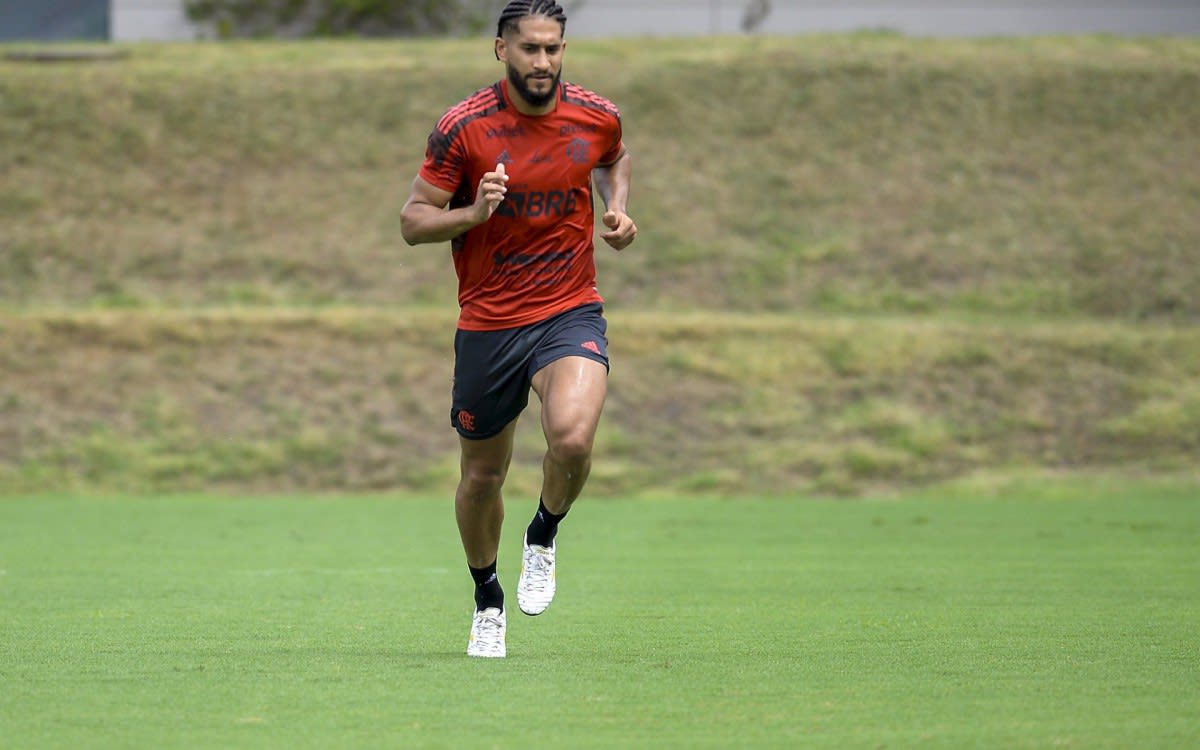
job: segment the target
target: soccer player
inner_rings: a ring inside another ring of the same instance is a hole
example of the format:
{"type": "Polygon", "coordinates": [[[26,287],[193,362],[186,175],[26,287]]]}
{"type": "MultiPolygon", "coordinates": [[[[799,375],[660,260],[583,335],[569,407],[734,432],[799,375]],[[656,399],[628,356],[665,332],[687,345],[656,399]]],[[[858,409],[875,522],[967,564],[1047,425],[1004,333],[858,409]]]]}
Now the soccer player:
{"type": "Polygon", "coordinates": [[[566,13],[554,0],[511,0],[500,14],[494,46],[496,58],[505,64],[506,76],[447,110],[427,140],[426,156],[402,212],[402,235],[409,244],[450,242],[458,283],[459,318],[454,343],[455,361],[450,420],[460,437],[461,474],[455,497],[456,519],[475,589],[475,609],[467,651],[470,656],[506,656],[504,592],[495,574],[504,511],[502,489],[512,454],[517,419],[526,406],[531,387],[541,401],[541,425],[546,441],[540,504],[526,530],[517,596],[520,609],[531,616],[544,612],[554,596],[557,527],[580,494],[589,475],[594,437],[606,396],[609,363],[603,301],[595,286],[593,189],[605,204],[600,237],[618,252],[634,241],[638,228],[626,212],[631,176],[631,157],[623,142],[620,113],[608,99],[561,79],[566,13]]]}

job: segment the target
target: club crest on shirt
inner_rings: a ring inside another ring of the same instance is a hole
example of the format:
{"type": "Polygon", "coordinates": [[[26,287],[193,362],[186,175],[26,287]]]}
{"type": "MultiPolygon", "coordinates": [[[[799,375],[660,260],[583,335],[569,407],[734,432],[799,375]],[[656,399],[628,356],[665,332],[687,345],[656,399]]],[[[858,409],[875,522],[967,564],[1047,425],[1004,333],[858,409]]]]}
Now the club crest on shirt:
{"type": "Polygon", "coordinates": [[[575,138],[571,140],[566,149],[566,154],[571,161],[577,164],[583,164],[588,162],[589,156],[590,144],[585,140],[581,138],[575,138]]]}

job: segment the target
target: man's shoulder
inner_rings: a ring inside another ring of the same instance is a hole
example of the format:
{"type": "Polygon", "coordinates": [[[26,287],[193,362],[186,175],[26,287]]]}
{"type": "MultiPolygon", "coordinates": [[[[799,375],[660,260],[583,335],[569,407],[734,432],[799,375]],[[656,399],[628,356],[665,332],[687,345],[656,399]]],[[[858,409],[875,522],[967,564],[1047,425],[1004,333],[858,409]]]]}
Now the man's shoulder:
{"type": "Polygon", "coordinates": [[[588,89],[573,83],[564,81],[562,85],[561,97],[562,101],[587,109],[599,111],[619,119],[620,113],[616,105],[608,99],[588,89]]]}
{"type": "Polygon", "coordinates": [[[442,116],[437,125],[437,131],[448,135],[459,131],[472,121],[494,114],[506,108],[507,104],[501,92],[499,83],[495,83],[477,91],[448,109],[442,116]]]}

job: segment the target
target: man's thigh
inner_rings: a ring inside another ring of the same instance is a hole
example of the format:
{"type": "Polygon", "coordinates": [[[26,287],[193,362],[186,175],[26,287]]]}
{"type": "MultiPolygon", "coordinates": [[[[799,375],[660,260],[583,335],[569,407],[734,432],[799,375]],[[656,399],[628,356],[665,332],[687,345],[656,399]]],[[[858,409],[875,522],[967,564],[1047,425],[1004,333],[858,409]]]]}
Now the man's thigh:
{"type": "Polygon", "coordinates": [[[514,419],[500,433],[484,439],[471,439],[460,436],[460,459],[461,477],[479,483],[502,485],[506,477],[513,453],[515,430],[518,421],[514,419]]]}
{"type": "Polygon", "coordinates": [[[532,386],[542,403],[542,425],[547,437],[551,439],[569,434],[575,434],[590,443],[596,431],[606,398],[608,371],[603,364],[592,359],[579,356],[568,356],[553,361],[534,376],[532,386]]]}

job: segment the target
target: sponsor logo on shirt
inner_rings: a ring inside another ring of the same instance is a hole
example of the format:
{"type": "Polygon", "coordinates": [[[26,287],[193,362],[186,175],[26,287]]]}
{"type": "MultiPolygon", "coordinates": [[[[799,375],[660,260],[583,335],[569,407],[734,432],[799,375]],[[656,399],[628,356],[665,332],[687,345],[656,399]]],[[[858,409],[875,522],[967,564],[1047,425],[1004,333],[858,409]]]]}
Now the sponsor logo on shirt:
{"type": "Polygon", "coordinates": [[[511,218],[536,218],[548,216],[563,217],[569,216],[578,210],[580,197],[576,194],[582,192],[577,187],[564,191],[557,190],[545,191],[509,191],[496,210],[496,214],[511,218]]]}
{"type": "Polygon", "coordinates": [[[522,125],[518,124],[514,126],[509,126],[503,125],[490,128],[486,131],[486,139],[503,138],[520,138],[528,135],[522,125]]]}

